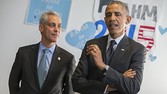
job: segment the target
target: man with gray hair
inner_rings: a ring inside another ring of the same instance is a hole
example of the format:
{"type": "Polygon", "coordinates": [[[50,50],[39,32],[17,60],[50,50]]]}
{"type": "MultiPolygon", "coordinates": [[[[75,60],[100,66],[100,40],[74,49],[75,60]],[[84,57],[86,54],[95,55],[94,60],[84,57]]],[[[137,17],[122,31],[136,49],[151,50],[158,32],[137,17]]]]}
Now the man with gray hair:
{"type": "Polygon", "coordinates": [[[41,39],[39,43],[26,46],[22,47],[19,48],[13,65],[11,71],[9,79],[9,86],[10,94],[74,94],[74,93],[71,82],[71,77],[75,68],[75,60],[73,55],[69,52],[62,48],[57,45],[57,41],[61,32],[62,28],[61,29],[62,22],[60,16],[55,12],[51,11],[47,11],[42,14],[40,18],[39,25],[39,30],[41,34],[41,39]]]}

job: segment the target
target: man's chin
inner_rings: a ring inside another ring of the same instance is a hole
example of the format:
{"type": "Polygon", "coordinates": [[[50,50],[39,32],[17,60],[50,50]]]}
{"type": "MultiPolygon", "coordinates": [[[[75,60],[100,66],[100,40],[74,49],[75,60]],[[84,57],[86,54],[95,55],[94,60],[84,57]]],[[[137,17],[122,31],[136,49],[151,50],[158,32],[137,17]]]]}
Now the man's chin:
{"type": "Polygon", "coordinates": [[[114,29],[109,29],[109,33],[113,34],[118,32],[118,30],[114,29]]]}
{"type": "Polygon", "coordinates": [[[58,39],[56,38],[57,39],[52,39],[51,42],[57,42],[58,39]]]}

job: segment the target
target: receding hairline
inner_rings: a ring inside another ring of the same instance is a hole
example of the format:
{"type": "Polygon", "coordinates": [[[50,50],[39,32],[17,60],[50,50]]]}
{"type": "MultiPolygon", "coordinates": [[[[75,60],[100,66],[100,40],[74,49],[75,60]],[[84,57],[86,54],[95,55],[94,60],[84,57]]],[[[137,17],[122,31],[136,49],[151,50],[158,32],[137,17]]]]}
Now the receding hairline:
{"type": "Polygon", "coordinates": [[[58,17],[61,18],[59,14],[55,11],[47,11],[43,13],[42,14],[40,18],[39,23],[40,24],[45,24],[48,19],[48,16],[53,15],[58,17]]]}

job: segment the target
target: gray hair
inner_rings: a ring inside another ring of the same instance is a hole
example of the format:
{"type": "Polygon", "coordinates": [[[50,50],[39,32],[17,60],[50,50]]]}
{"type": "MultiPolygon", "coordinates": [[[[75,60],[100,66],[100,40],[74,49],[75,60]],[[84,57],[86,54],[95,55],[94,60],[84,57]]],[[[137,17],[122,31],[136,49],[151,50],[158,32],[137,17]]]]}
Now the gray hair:
{"type": "Polygon", "coordinates": [[[39,23],[39,24],[43,24],[44,25],[48,20],[48,16],[50,15],[54,15],[60,17],[58,13],[54,11],[47,11],[43,13],[40,18],[39,23]]]}
{"type": "Polygon", "coordinates": [[[115,1],[111,1],[108,5],[114,4],[118,4],[125,8],[125,9],[128,15],[129,13],[129,9],[127,4],[123,2],[118,0],[113,0],[115,1]]]}

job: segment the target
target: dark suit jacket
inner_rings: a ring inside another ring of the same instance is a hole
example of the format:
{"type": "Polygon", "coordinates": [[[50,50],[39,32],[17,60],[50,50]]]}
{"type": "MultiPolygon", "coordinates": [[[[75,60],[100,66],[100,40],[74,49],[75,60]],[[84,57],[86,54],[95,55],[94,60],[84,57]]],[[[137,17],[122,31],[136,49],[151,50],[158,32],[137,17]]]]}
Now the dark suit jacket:
{"type": "Polygon", "coordinates": [[[74,94],[74,92],[72,88],[71,79],[72,74],[75,68],[75,60],[73,55],[63,49],[58,46],[56,46],[55,51],[54,51],[50,67],[48,73],[48,74],[44,83],[42,89],[40,89],[38,80],[37,71],[37,59],[38,55],[39,43],[38,44],[27,46],[19,48],[19,49],[16,55],[15,61],[11,70],[11,71],[9,79],[9,86],[10,94],[74,94]]]}
{"type": "Polygon", "coordinates": [[[106,48],[107,44],[108,36],[104,36],[100,38],[91,40],[87,42],[84,48],[80,59],[77,67],[72,77],[72,82],[74,91],[79,92],[82,94],[103,94],[107,84],[115,86],[118,90],[114,92],[110,92],[110,94],[136,94],[139,90],[142,82],[143,70],[143,63],[145,62],[146,50],[144,46],[140,44],[129,38],[125,35],[118,45],[113,56],[111,61],[109,64],[110,67],[106,73],[106,75],[103,74],[101,70],[97,68],[91,55],[86,55],[86,47],[91,44],[97,44],[99,47],[102,53],[102,56],[104,63],[105,61],[106,48]],[[122,74],[124,72],[131,68],[136,71],[137,75],[132,79],[124,77],[122,74]]]}

